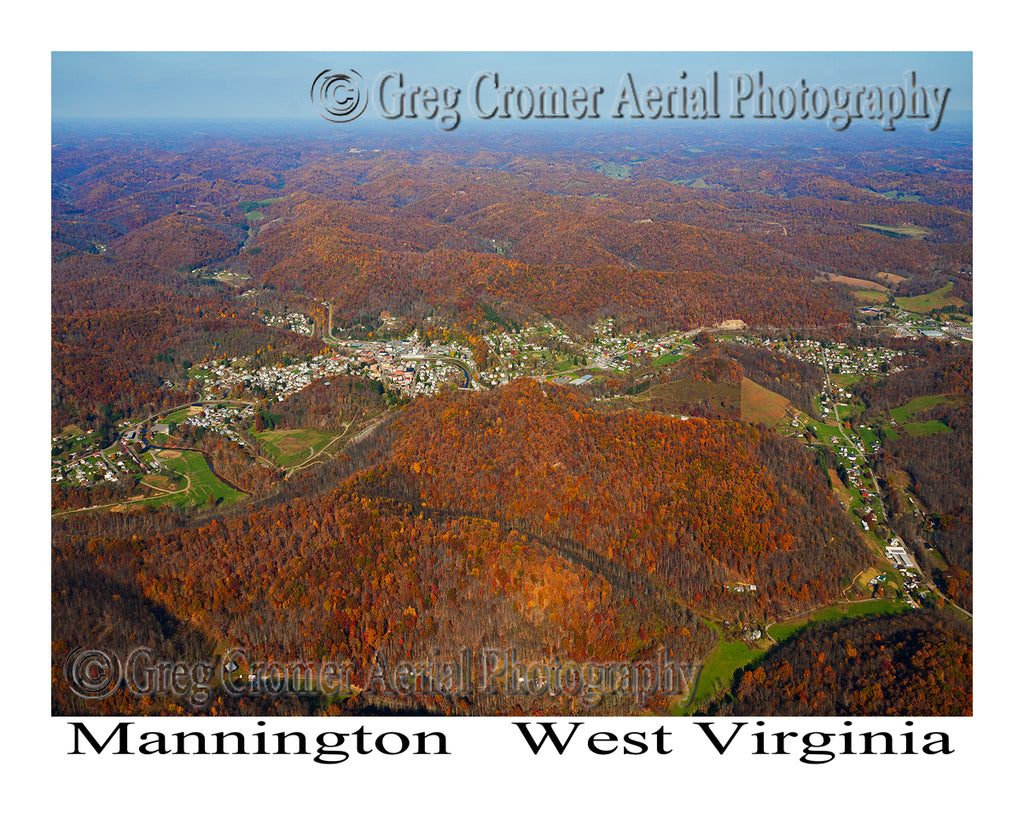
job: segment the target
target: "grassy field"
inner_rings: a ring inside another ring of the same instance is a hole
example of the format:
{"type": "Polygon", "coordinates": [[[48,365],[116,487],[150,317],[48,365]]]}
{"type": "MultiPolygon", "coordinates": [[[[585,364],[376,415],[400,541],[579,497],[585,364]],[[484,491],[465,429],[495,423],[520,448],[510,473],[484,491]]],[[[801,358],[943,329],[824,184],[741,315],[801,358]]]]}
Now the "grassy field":
{"type": "Polygon", "coordinates": [[[961,299],[949,295],[953,287],[952,281],[931,293],[910,297],[901,297],[896,299],[896,304],[908,312],[921,313],[927,313],[935,309],[939,309],[950,305],[960,307],[965,304],[961,299]]]}
{"type": "Polygon", "coordinates": [[[743,421],[754,423],[760,422],[773,427],[782,421],[786,416],[786,411],[789,406],[788,399],[759,385],[747,378],[743,378],[741,385],[741,417],[743,421]]]}
{"type": "Polygon", "coordinates": [[[750,648],[742,642],[726,642],[722,641],[715,649],[702,667],[694,698],[695,702],[705,700],[717,692],[729,688],[735,671],[760,657],[765,652],[750,648]]]}
{"type": "Polygon", "coordinates": [[[725,411],[741,409],[741,385],[721,384],[691,379],[681,379],[652,387],[627,400],[633,405],[660,412],[675,414],[686,414],[686,405],[706,401],[725,411]]]}
{"type": "Polygon", "coordinates": [[[165,423],[175,423],[180,424],[188,417],[190,408],[186,407],[175,411],[165,416],[161,421],[165,423]]]}
{"type": "Polygon", "coordinates": [[[899,423],[904,423],[908,421],[915,415],[943,404],[963,403],[963,396],[958,396],[937,394],[914,398],[899,407],[893,408],[890,413],[892,418],[899,423]]]}
{"type": "Polygon", "coordinates": [[[904,238],[921,239],[928,235],[932,232],[931,229],[911,224],[904,223],[896,226],[890,226],[871,224],[861,224],[858,226],[876,231],[888,236],[895,238],[904,238]]]}
{"type": "Polygon", "coordinates": [[[241,201],[238,206],[246,213],[251,213],[257,211],[260,207],[264,207],[276,202],[282,201],[287,197],[277,197],[256,201],[241,201]]]}
{"type": "MultiPolygon", "coordinates": [[[[763,651],[750,648],[742,642],[730,642],[720,641],[702,665],[693,697],[685,704],[678,702],[672,708],[673,715],[682,716],[692,714],[697,707],[731,686],[733,676],[736,670],[752,662],[763,655],[763,651]]],[[[721,634],[720,628],[713,622],[705,621],[716,633],[721,634]]]]}
{"type": "Polygon", "coordinates": [[[811,420],[809,425],[814,431],[817,438],[825,443],[829,443],[830,437],[834,436],[838,437],[842,440],[840,429],[837,426],[811,420]]]}
{"type": "Polygon", "coordinates": [[[773,625],[768,630],[769,635],[778,642],[782,642],[805,627],[810,623],[827,622],[852,617],[903,611],[908,607],[901,600],[891,599],[870,600],[836,605],[814,611],[808,617],[798,618],[773,625]]]}
{"type": "Polygon", "coordinates": [[[844,421],[853,415],[861,413],[867,408],[863,403],[859,401],[855,403],[848,403],[842,406],[838,406],[837,409],[840,419],[844,421]]]}
{"type": "Polygon", "coordinates": [[[553,372],[562,373],[579,370],[583,365],[577,363],[573,360],[573,356],[567,356],[560,359],[557,355],[553,355],[551,360],[548,363],[548,369],[553,372]]]}
{"type": "Polygon", "coordinates": [[[166,492],[173,492],[177,491],[183,487],[185,483],[183,479],[159,475],[147,475],[144,480],[139,482],[143,485],[153,487],[166,492]]]}
{"type": "Polygon", "coordinates": [[[684,358],[684,356],[670,353],[666,353],[661,355],[652,362],[654,366],[658,367],[674,363],[684,358]]]}
{"type": "MultiPolygon", "coordinates": [[[[720,693],[729,689],[736,671],[754,662],[765,654],[764,650],[751,648],[741,641],[729,642],[722,640],[703,663],[693,697],[687,702],[678,701],[672,706],[671,713],[676,716],[688,716],[720,693]]],[[[834,621],[846,618],[904,611],[909,607],[902,601],[894,598],[842,603],[816,610],[807,616],[775,624],[768,629],[768,634],[777,642],[781,642],[797,633],[811,623],[834,621]]],[[[712,621],[704,621],[720,636],[722,630],[712,621]]]]}
{"type": "Polygon", "coordinates": [[[153,498],[147,502],[161,504],[169,501],[181,506],[191,502],[199,506],[206,506],[211,495],[218,504],[234,503],[245,495],[220,481],[210,470],[200,452],[186,451],[162,450],[159,454],[159,458],[167,468],[188,478],[188,490],[179,494],[153,498]]]}
{"type": "Polygon", "coordinates": [[[931,420],[924,422],[909,422],[903,425],[903,431],[907,434],[913,437],[951,432],[951,430],[944,422],[937,420],[931,420]]]}
{"type": "Polygon", "coordinates": [[[921,201],[921,196],[916,194],[908,194],[897,191],[890,191],[886,192],[882,192],[881,195],[897,201],[916,202],[921,201]]]}
{"type": "Polygon", "coordinates": [[[857,301],[862,303],[885,304],[888,298],[888,293],[872,290],[857,290],[852,293],[857,301]]]}
{"type": "Polygon", "coordinates": [[[276,430],[254,434],[266,451],[279,466],[286,469],[299,465],[317,453],[339,433],[305,429],[295,429],[293,430],[276,430]]]}
{"type": "Polygon", "coordinates": [[[844,387],[849,387],[860,382],[864,376],[859,373],[839,373],[839,374],[830,374],[832,381],[844,387]]]}
{"type": "Polygon", "coordinates": [[[929,548],[926,552],[937,568],[941,571],[946,571],[949,567],[942,554],[937,549],[929,548]]]}

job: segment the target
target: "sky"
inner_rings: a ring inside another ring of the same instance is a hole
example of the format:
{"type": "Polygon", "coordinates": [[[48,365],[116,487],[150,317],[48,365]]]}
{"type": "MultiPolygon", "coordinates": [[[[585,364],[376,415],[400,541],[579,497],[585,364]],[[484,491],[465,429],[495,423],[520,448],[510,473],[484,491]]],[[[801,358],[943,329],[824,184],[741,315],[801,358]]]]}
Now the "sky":
{"type": "MultiPolygon", "coordinates": [[[[404,86],[453,87],[461,91],[457,107],[463,123],[480,119],[469,106],[472,81],[480,72],[496,72],[500,86],[600,86],[605,89],[595,107],[601,121],[609,120],[627,72],[640,93],[645,86],[680,84],[680,72],[687,72],[686,84],[704,83],[708,72],[718,72],[718,95],[723,119],[735,93],[730,75],[763,72],[765,85],[799,87],[802,79],[809,86],[904,85],[907,71],[915,71],[919,85],[951,88],[945,111],[969,112],[972,107],[972,54],[963,52],[352,52],[54,52],[51,61],[51,118],[171,118],[260,119],[283,118],[316,121],[321,113],[309,93],[320,72],[358,72],[366,83],[368,102],[361,121],[380,123],[380,106],[373,95],[374,82],[387,72],[401,72],[404,86]]],[[[483,85],[483,110],[490,110],[498,94],[483,85]]],[[[388,92],[395,91],[395,80],[389,81],[388,92]]]]}

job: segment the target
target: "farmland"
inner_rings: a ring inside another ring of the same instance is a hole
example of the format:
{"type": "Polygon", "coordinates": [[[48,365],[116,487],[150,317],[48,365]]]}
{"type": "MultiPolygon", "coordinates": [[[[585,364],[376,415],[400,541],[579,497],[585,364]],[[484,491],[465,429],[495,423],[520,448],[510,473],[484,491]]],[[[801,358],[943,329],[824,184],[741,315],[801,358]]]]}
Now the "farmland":
{"type": "Polygon", "coordinates": [[[904,310],[915,313],[926,313],[949,306],[962,307],[965,303],[960,299],[950,295],[953,287],[951,282],[930,293],[918,296],[897,298],[896,303],[904,310]]]}
{"type": "Polygon", "coordinates": [[[325,432],[309,429],[286,429],[256,433],[255,436],[277,465],[286,469],[294,467],[308,460],[323,450],[328,443],[339,436],[335,433],[325,432]]]}
{"type": "Polygon", "coordinates": [[[748,378],[744,378],[741,384],[741,414],[742,420],[752,423],[763,423],[769,426],[775,426],[786,418],[790,402],[785,398],[755,383],[748,378]]]}

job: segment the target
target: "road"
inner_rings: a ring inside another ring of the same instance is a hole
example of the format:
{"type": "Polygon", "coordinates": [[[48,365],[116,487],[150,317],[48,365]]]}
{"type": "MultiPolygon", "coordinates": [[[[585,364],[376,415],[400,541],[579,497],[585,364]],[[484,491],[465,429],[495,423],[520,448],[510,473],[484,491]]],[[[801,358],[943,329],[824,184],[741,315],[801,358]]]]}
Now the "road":
{"type": "Polygon", "coordinates": [[[364,429],[347,442],[346,447],[351,446],[360,442],[365,439],[380,425],[393,417],[395,413],[387,413],[364,429]]]}
{"type": "MultiPolygon", "coordinates": [[[[193,401],[172,407],[162,409],[127,427],[126,431],[139,428],[155,419],[195,405],[206,405],[235,404],[254,407],[255,402],[238,399],[219,399],[217,400],[201,400],[193,401]]],[[[124,435],[119,430],[110,445],[91,452],[85,453],[67,461],[65,465],[70,466],[81,460],[94,456],[98,454],[102,456],[105,451],[118,443],[124,435]]]]}
{"type": "MultiPolygon", "coordinates": [[[[922,571],[912,553],[898,534],[891,532],[891,536],[905,551],[914,569],[922,579],[931,592],[944,600],[947,605],[951,606],[969,617],[974,617],[970,612],[962,608],[940,591],[931,577],[922,571]]],[[[876,476],[865,458],[865,470],[870,477],[879,501],[879,508],[887,526],[889,522],[886,508],[876,476]]],[[[833,408],[839,432],[854,451],[861,451],[846,433],[838,412],[838,402],[833,401],[833,408]]],[[[822,350],[822,363],[827,385],[830,393],[832,387],[829,375],[827,361],[822,350]]]]}
{"type": "MultiPolygon", "coordinates": [[[[401,355],[399,360],[410,361],[437,361],[449,364],[462,370],[466,380],[465,388],[477,387],[478,377],[474,364],[448,356],[424,354],[401,355]]],[[[328,344],[339,346],[343,343],[333,335],[333,305],[327,301],[327,322],[321,337],[328,344]]],[[[417,376],[419,369],[419,364],[417,364],[417,376]]],[[[413,384],[417,383],[414,377],[413,384]]]]}
{"type": "MultiPolygon", "coordinates": [[[[833,400],[833,409],[836,420],[836,425],[839,430],[840,434],[847,442],[852,450],[857,452],[861,452],[861,446],[855,443],[846,433],[838,412],[838,402],[833,400]]],[[[888,524],[887,512],[884,503],[881,499],[881,491],[877,480],[865,456],[865,469],[870,477],[875,490],[875,494],[880,499],[879,507],[884,520],[888,524]]],[[[822,363],[828,390],[832,394],[832,383],[829,376],[827,360],[822,349],[822,363]]]]}

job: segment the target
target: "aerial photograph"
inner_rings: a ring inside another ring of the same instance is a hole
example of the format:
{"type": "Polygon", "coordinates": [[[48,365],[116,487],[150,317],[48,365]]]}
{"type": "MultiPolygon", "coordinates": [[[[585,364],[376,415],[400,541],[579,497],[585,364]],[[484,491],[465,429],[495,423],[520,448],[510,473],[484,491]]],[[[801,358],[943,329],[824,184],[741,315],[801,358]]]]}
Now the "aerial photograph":
{"type": "Polygon", "coordinates": [[[973,714],[973,136],[971,52],[53,52],[50,136],[50,713],[54,716],[479,716],[720,718],[969,716],[973,714]]]}

